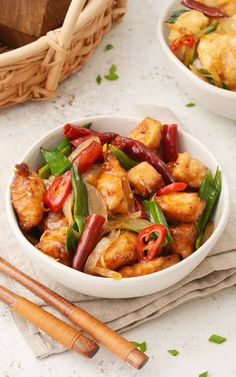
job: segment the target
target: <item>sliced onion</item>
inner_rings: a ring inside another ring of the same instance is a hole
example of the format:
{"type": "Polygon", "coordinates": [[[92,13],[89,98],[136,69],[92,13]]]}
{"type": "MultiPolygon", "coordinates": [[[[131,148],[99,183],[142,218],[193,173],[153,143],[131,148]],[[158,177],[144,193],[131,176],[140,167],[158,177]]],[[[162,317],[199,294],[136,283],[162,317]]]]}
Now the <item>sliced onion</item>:
{"type": "Polygon", "coordinates": [[[93,141],[100,143],[100,139],[96,136],[91,136],[91,137],[82,143],[71,153],[69,157],[68,157],[71,162],[79,155],[79,153],[89,146],[93,141]]]}
{"type": "Polygon", "coordinates": [[[87,189],[88,199],[88,204],[89,214],[97,214],[101,215],[107,219],[108,213],[106,205],[99,191],[92,185],[84,181],[87,189]]]}
{"type": "Polygon", "coordinates": [[[64,214],[68,221],[70,227],[72,225],[74,221],[73,219],[73,215],[74,199],[74,195],[73,190],[67,198],[64,204],[62,209],[64,214]]]}
{"type": "Polygon", "coordinates": [[[122,277],[122,275],[118,272],[105,268],[99,267],[95,267],[94,273],[96,273],[96,274],[104,277],[116,279],[117,281],[117,279],[121,279],[122,277]]]}
{"type": "Polygon", "coordinates": [[[46,189],[48,189],[52,183],[54,181],[55,177],[54,175],[50,175],[48,179],[43,179],[43,181],[46,187],[46,189]]]}
{"type": "Polygon", "coordinates": [[[84,272],[88,274],[94,274],[94,271],[97,264],[101,256],[101,254],[105,252],[112,243],[116,241],[119,236],[119,232],[111,232],[109,236],[105,237],[102,238],[98,243],[95,248],[89,256],[87,260],[85,265],[84,272]]]}
{"type": "Polygon", "coordinates": [[[141,212],[140,211],[134,213],[129,216],[120,216],[113,219],[110,219],[106,225],[104,231],[108,232],[113,230],[120,229],[124,229],[133,231],[138,233],[145,228],[150,226],[153,225],[152,223],[147,220],[141,218],[141,212]]]}

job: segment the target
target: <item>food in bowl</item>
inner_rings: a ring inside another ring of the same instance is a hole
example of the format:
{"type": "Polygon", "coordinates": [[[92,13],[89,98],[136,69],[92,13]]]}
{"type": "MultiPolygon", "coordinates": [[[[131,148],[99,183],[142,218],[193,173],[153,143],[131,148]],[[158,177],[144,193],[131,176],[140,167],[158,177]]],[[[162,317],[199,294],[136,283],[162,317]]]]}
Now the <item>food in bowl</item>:
{"type": "Polygon", "coordinates": [[[217,87],[233,91],[236,91],[236,72],[235,68],[236,64],[236,5],[235,1],[211,1],[203,0],[199,1],[191,0],[184,0],[180,3],[186,6],[184,8],[180,8],[174,11],[170,17],[166,20],[166,24],[170,29],[168,40],[170,48],[177,58],[194,73],[203,80],[217,87]]]}
{"type": "Polygon", "coordinates": [[[136,277],[151,274],[169,267],[190,256],[208,239],[214,230],[211,214],[221,193],[221,171],[217,168],[214,178],[207,166],[186,151],[179,151],[178,127],[174,124],[163,125],[157,120],[147,117],[125,137],[113,132],[102,133],[93,130],[91,123],[79,126],[70,124],[65,124],[61,141],[55,149],[40,148],[46,162],[35,171],[31,171],[26,163],[16,164],[16,172],[10,188],[11,201],[17,215],[20,228],[31,243],[39,250],[61,263],[87,274],[103,277],[120,278],[136,277]]]}

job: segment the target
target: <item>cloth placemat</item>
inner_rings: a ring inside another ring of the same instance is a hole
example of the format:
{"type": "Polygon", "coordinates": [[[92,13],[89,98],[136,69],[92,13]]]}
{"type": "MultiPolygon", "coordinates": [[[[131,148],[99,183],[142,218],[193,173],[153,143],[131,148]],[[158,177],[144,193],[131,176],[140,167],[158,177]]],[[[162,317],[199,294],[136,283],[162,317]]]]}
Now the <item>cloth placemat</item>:
{"type": "MultiPolygon", "coordinates": [[[[25,272],[73,302],[79,305],[116,330],[122,332],[139,325],[146,321],[153,319],[187,302],[198,299],[236,285],[236,235],[234,229],[236,217],[236,187],[231,192],[231,216],[224,233],[224,237],[220,239],[216,246],[209,256],[189,275],[185,279],[164,291],[143,297],[127,299],[100,299],[80,294],[58,284],[49,277],[44,275],[40,268],[31,262],[25,255],[12,233],[7,221],[4,201],[9,172],[4,170],[4,156],[0,156],[0,166],[3,167],[2,172],[3,182],[0,193],[0,210],[2,214],[2,220],[0,224],[0,255],[25,272]]],[[[40,358],[64,351],[64,348],[16,314],[12,313],[13,318],[19,330],[36,356],[40,358]]],[[[133,113],[142,117],[147,114],[157,118],[164,122],[175,122],[180,123],[174,114],[168,109],[151,106],[139,107],[133,113]]],[[[0,283],[40,305],[60,317],[60,315],[38,298],[14,281],[0,273],[0,283]]]]}

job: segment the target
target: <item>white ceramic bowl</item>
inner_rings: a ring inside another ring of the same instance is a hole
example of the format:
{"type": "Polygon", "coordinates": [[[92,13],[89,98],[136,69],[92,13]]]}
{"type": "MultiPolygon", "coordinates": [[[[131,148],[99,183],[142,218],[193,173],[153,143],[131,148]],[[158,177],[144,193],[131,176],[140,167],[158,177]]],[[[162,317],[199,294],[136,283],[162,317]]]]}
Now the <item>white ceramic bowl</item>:
{"type": "Polygon", "coordinates": [[[230,119],[236,120],[236,92],[225,90],[214,86],[203,81],[193,73],[177,58],[169,48],[167,39],[170,29],[166,27],[165,22],[175,9],[184,8],[178,0],[169,0],[162,10],[158,20],[157,31],[157,36],[165,61],[167,70],[171,71],[175,78],[188,93],[190,98],[200,105],[212,112],[230,119]]]}
{"type": "MultiPolygon", "coordinates": [[[[40,266],[44,272],[48,274],[58,282],[76,291],[93,296],[111,298],[121,298],[142,296],[163,290],[177,283],[196,268],[209,253],[219,238],[227,222],[229,211],[229,192],[227,182],[223,173],[223,187],[222,191],[214,218],[216,228],[213,234],[207,242],[196,252],[186,259],[175,265],[165,270],[141,277],[127,278],[116,280],[88,275],[61,264],[44,254],[34,247],[24,236],[19,227],[10,199],[10,194],[8,189],[7,196],[7,212],[10,225],[14,232],[25,253],[32,259],[34,263],[40,266]]],[[[89,122],[93,122],[93,128],[103,132],[110,130],[126,135],[141,120],[136,118],[100,116],[81,119],[73,124],[84,124],[89,122]]],[[[21,161],[29,164],[30,169],[36,169],[41,161],[40,152],[40,147],[51,148],[55,147],[62,137],[62,125],[47,134],[33,145],[24,156],[21,161]]],[[[207,149],[198,141],[193,137],[180,129],[179,133],[181,150],[190,152],[192,156],[197,157],[210,168],[214,172],[219,164],[207,149]]]]}

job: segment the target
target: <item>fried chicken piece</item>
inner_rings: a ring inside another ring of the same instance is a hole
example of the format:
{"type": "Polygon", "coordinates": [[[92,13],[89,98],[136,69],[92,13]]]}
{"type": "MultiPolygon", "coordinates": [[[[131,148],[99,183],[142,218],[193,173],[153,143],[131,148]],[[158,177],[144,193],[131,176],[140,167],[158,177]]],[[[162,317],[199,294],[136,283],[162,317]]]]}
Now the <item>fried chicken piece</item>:
{"type": "Polygon", "coordinates": [[[156,196],[157,205],[158,204],[162,210],[168,221],[173,222],[196,222],[203,211],[205,207],[205,201],[200,198],[197,193],[175,192],[177,193],[172,193],[165,195],[160,196],[156,196]]]}
{"type": "Polygon", "coordinates": [[[149,117],[147,117],[129,133],[128,137],[137,140],[141,142],[149,148],[151,149],[155,149],[159,148],[161,142],[162,136],[162,125],[159,121],[149,117]]]}
{"type": "Polygon", "coordinates": [[[180,15],[173,26],[173,27],[168,37],[168,41],[172,42],[177,39],[186,34],[197,34],[208,26],[209,22],[209,18],[203,14],[203,13],[196,10],[191,10],[180,15]]]}
{"type": "Polygon", "coordinates": [[[236,14],[236,0],[197,0],[200,2],[210,7],[214,7],[219,9],[227,15],[230,16],[234,16],[232,15],[236,14]]]}
{"type": "Polygon", "coordinates": [[[128,179],[128,175],[126,171],[122,168],[119,162],[114,155],[108,153],[106,160],[102,167],[100,175],[98,176],[97,185],[97,189],[101,194],[109,211],[114,214],[128,214],[132,206],[133,200],[133,195],[131,191],[128,179]]]}
{"type": "Polygon", "coordinates": [[[118,238],[107,250],[104,257],[105,267],[112,270],[116,270],[126,265],[133,263],[137,261],[136,248],[137,236],[134,232],[125,231],[121,232],[118,238]]]}
{"type": "Polygon", "coordinates": [[[167,268],[179,262],[180,261],[180,257],[178,254],[174,254],[169,256],[163,257],[158,257],[148,262],[139,262],[132,265],[123,267],[118,271],[122,276],[123,278],[127,278],[140,276],[150,274],[167,268]]]}
{"type": "Polygon", "coordinates": [[[20,228],[25,231],[28,231],[32,228],[38,225],[41,221],[43,217],[44,211],[42,206],[43,196],[46,190],[45,185],[41,178],[34,171],[30,172],[28,166],[24,163],[19,164],[21,165],[16,165],[16,171],[15,176],[10,188],[11,197],[13,206],[18,216],[20,228]]]}
{"type": "Polygon", "coordinates": [[[42,232],[46,230],[54,230],[58,229],[62,227],[67,227],[69,226],[68,221],[63,212],[61,211],[56,213],[49,211],[47,217],[45,217],[40,225],[40,228],[42,232]]]}
{"type": "Polygon", "coordinates": [[[53,230],[46,230],[42,235],[39,242],[36,246],[40,251],[52,257],[58,261],[59,262],[68,266],[72,265],[71,264],[71,255],[66,249],[67,228],[65,227],[61,227],[61,228],[53,230]]]}
{"type": "Polygon", "coordinates": [[[202,162],[196,159],[192,159],[189,153],[185,152],[186,153],[180,153],[178,154],[178,158],[174,165],[172,172],[173,177],[178,181],[187,183],[190,187],[198,189],[200,186],[204,178],[207,167],[202,164],[202,162]]]}
{"type": "Polygon", "coordinates": [[[193,223],[182,223],[175,225],[171,225],[170,228],[171,236],[173,237],[174,241],[174,242],[167,245],[165,249],[175,254],[179,254],[184,260],[186,258],[194,252],[195,248],[195,244],[197,237],[198,234],[196,225],[193,223]]]}
{"type": "Polygon", "coordinates": [[[134,189],[135,193],[144,197],[145,197],[154,192],[159,188],[163,187],[164,186],[164,182],[161,175],[154,169],[154,167],[147,162],[141,162],[141,163],[129,170],[128,175],[130,184],[132,189],[134,189]]]}

